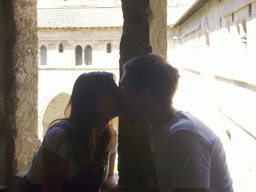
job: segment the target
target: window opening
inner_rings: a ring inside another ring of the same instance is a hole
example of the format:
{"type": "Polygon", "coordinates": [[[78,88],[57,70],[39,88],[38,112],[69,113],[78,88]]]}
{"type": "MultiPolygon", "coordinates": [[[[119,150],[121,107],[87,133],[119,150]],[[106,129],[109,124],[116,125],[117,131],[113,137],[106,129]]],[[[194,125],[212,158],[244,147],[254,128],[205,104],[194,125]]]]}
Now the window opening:
{"type": "Polygon", "coordinates": [[[43,65],[47,65],[47,50],[46,46],[42,45],[44,46],[41,46],[40,51],[40,64],[43,65]]]}
{"type": "Polygon", "coordinates": [[[92,50],[91,46],[87,45],[89,46],[86,46],[84,56],[85,64],[88,65],[92,65],[92,50]]]}
{"type": "Polygon", "coordinates": [[[63,53],[64,51],[63,44],[61,42],[59,45],[59,53],[63,53]]]}
{"type": "Polygon", "coordinates": [[[248,13],[250,17],[252,13],[252,4],[249,4],[248,7],[248,13]]]}
{"type": "Polygon", "coordinates": [[[107,53],[111,53],[112,51],[112,47],[110,43],[108,43],[107,46],[107,53]]]}
{"type": "Polygon", "coordinates": [[[232,22],[234,22],[234,13],[232,13],[232,22]]]}
{"type": "Polygon", "coordinates": [[[75,52],[76,65],[82,65],[82,48],[79,44],[77,47],[76,45],[75,52]]]}

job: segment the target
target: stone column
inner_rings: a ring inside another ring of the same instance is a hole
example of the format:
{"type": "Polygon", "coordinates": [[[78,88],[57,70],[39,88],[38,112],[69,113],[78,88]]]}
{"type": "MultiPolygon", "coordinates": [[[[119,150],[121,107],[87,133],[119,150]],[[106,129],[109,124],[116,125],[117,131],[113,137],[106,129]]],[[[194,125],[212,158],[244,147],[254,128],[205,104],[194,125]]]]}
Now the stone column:
{"type": "Polygon", "coordinates": [[[6,35],[5,31],[4,12],[3,3],[4,2],[0,1],[0,155],[0,174],[0,186],[6,184],[7,170],[6,147],[7,148],[6,138],[5,133],[6,135],[6,127],[4,124],[4,98],[4,92],[5,72],[4,74],[5,66],[4,68],[5,60],[4,62],[5,56],[4,58],[5,53],[6,35]]]}
{"type": "Polygon", "coordinates": [[[150,7],[152,11],[153,15],[153,18],[151,22],[150,23],[150,43],[153,49],[152,52],[155,54],[161,55],[167,58],[167,0],[151,0],[150,3],[150,7]]]}
{"type": "Polygon", "coordinates": [[[1,74],[5,74],[3,78],[1,75],[1,84],[0,88],[3,99],[0,104],[3,109],[3,114],[5,123],[6,133],[5,142],[7,150],[5,159],[8,163],[7,168],[7,180],[6,182],[10,188],[10,192],[13,185],[11,182],[13,175],[19,174],[21,175],[27,171],[32,160],[34,153],[40,144],[37,135],[37,102],[38,80],[38,73],[37,54],[38,50],[37,27],[37,0],[7,0],[5,1],[1,1],[0,8],[3,14],[0,19],[3,24],[4,28],[0,33],[4,35],[3,47],[5,47],[3,59],[1,62],[1,74]]]}
{"type": "MultiPolygon", "coordinates": [[[[120,45],[120,78],[122,75],[122,67],[125,62],[134,57],[143,54],[154,53],[166,56],[167,54],[167,9],[166,11],[167,4],[166,0],[122,0],[122,6],[124,21],[123,32],[120,45]]],[[[118,155],[119,185],[156,185],[153,160],[150,148],[149,134],[148,127],[129,126],[121,117],[119,120],[119,142],[118,155]]]]}

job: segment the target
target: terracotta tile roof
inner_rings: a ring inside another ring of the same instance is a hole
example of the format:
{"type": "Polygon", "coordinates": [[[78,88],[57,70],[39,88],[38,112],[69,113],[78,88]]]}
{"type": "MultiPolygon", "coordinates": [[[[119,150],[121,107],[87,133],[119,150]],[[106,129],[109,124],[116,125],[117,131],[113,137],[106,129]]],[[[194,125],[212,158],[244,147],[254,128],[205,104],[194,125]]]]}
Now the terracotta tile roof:
{"type": "Polygon", "coordinates": [[[105,8],[42,8],[41,10],[39,7],[37,11],[38,15],[38,28],[81,28],[104,27],[123,27],[123,14],[121,8],[109,8],[103,7],[105,8]]]}

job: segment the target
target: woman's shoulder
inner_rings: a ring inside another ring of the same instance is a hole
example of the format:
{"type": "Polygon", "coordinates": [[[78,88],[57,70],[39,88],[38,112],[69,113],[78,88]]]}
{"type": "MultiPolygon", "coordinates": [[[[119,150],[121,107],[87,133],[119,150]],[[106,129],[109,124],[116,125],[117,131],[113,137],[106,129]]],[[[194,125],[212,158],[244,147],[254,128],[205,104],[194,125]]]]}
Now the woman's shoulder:
{"type": "Polygon", "coordinates": [[[60,143],[68,139],[67,131],[66,130],[69,125],[68,124],[68,123],[63,120],[58,122],[57,122],[50,126],[50,127],[46,133],[44,137],[44,143],[52,142],[56,143],[56,142],[60,143]]]}
{"type": "Polygon", "coordinates": [[[48,130],[44,137],[44,138],[43,142],[41,146],[42,150],[44,148],[48,149],[62,157],[62,158],[67,159],[68,155],[69,157],[70,146],[68,136],[66,132],[62,127],[63,122],[61,120],[60,122],[54,123],[48,130]]]}
{"type": "Polygon", "coordinates": [[[51,133],[50,134],[54,132],[54,133],[58,133],[62,134],[66,133],[67,134],[71,129],[72,131],[73,127],[70,121],[65,119],[60,121],[59,121],[51,125],[48,130],[47,133],[51,133]]]}

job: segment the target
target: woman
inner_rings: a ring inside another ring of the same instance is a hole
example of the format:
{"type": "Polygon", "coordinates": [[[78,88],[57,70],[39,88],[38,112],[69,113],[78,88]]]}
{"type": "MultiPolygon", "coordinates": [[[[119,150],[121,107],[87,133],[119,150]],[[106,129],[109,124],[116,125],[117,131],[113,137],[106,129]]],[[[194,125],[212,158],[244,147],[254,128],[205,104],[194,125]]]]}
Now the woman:
{"type": "Polygon", "coordinates": [[[26,175],[19,184],[17,191],[39,191],[43,189],[46,191],[99,191],[99,187],[102,190],[111,188],[116,186],[116,182],[114,178],[114,166],[116,153],[117,137],[111,124],[111,119],[119,115],[121,107],[119,89],[115,83],[113,74],[105,72],[92,72],[80,75],[76,81],[73,90],[70,101],[67,106],[65,112],[66,118],[61,120],[50,127],[45,136],[41,146],[35,155],[31,166],[26,175]]]}

